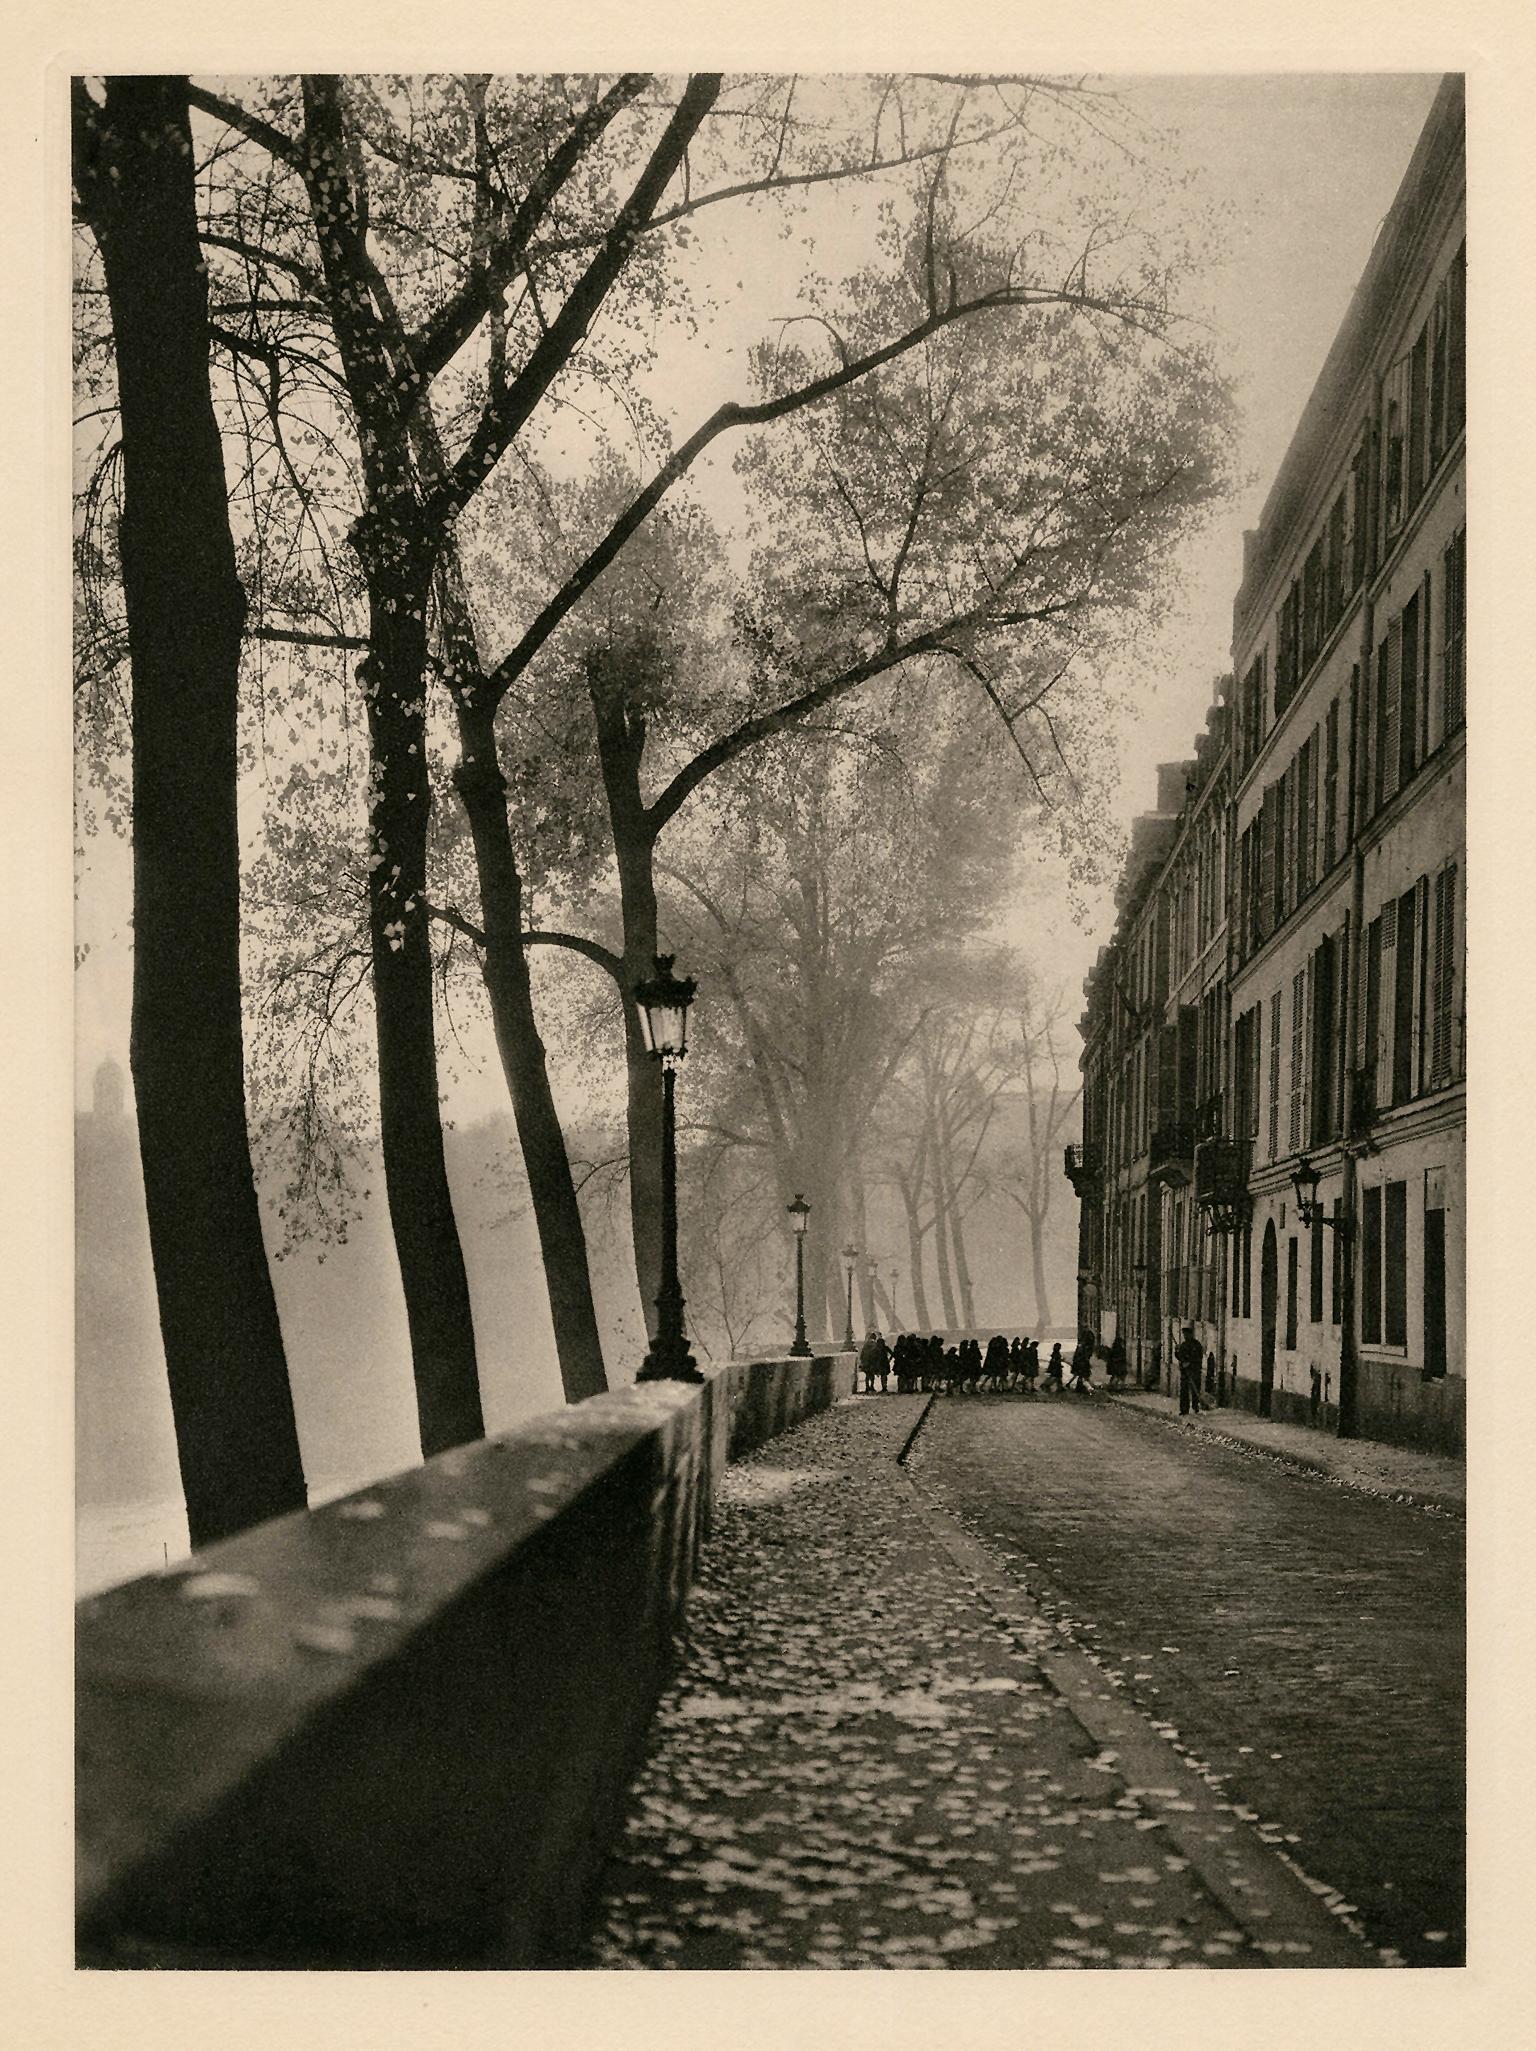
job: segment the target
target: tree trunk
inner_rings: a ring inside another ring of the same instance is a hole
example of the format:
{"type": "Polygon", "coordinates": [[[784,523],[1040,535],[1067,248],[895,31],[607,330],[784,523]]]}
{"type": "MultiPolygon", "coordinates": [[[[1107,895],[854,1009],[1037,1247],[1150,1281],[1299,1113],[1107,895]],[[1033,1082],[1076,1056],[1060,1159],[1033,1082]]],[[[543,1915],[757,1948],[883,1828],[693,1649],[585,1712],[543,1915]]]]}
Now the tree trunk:
{"type": "Polygon", "coordinates": [[[505,781],[497,765],[493,733],[475,733],[460,716],[467,746],[455,778],[471,827],[481,894],[485,949],[484,974],[498,1048],[511,1098],[538,1232],[565,1400],[576,1403],[608,1387],[594,1308],[583,1223],[533,1005],[529,972],[523,940],[522,890],[507,817],[505,781]]]}
{"type": "Polygon", "coordinates": [[[864,1332],[868,1332],[877,1323],[876,1300],[868,1241],[867,1197],[861,1163],[854,1163],[850,1169],[852,1207],[854,1226],[852,1237],[859,1251],[857,1266],[859,1308],[864,1332]]]}
{"type": "Polygon", "coordinates": [[[370,598],[370,651],[363,666],[373,767],[369,892],[382,1151],[390,1215],[406,1305],[423,1457],[484,1436],[470,1296],[447,1174],[440,1110],[426,889],[427,831],[431,799],[426,760],[425,684],[427,591],[431,580],[420,562],[367,563],[370,598]]]}
{"type": "Polygon", "coordinates": [[[198,236],[186,79],[178,77],[109,78],[104,114],[76,93],[77,184],[101,251],[113,328],[121,422],[123,505],[120,538],[132,681],[134,936],[131,1060],[153,1267],[190,1536],[196,1548],[305,1504],[305,1486],[282,1338],[261,1229],[246,1127],[240,975],[240,890],[236,752],[239,656],[246,601],[236,571],[220,442],[209,386],[206,282],[198,236]]]}
{"type": "Polygon", "coordinates": [[[963,1321],[967,1330],[975,1331],[977,1326],[972,1285],[965,1245],[960,1209],[951,1192],[949,1208],[950,1231],[954,1254],[955,1272],[963,1321]]]}
{"type": "Polygon", "coordinates": [[[946,1330],[951,1331],[958,1329],[949,1247],[949,1207],[943,1163],[932,1118],[930,1114],[927,1153],[933,1164],[934,1203],[935,1207],[934,1228],[935,1257],[946,1330]]]}
{"type": "Polygon", "coordinates": [[[906,1218],[910,1283],[914,1310],[915,1328],[924,1333],[931,1333],[932,1325],[926,1294],[923,1271],[923,1234],[920,1226],[916,1195],[902,1179],[899,1185],[906,1218]]]}
{"type": "Polygon", "coordinates": [[[1053,1322],[1045,1277],[1044,1250],[1044,1219],[1032,1214],[1029,1219],[1029,1229],[1035,1303],[1035,1322],[1039,1331],[1048,1330],[1053,1322]]]}

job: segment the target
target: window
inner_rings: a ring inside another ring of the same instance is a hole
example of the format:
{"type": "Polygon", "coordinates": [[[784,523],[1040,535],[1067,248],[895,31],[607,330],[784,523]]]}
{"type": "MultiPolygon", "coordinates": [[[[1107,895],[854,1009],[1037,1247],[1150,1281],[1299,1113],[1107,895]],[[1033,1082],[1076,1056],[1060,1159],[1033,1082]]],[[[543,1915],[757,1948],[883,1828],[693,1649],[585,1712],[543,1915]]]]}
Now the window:
{"type": "Polygon", "coordinates": [[[1301,593],[1300,582],[1293,581],[1277,616],[1277,650],[1275,688],[1275,717],[1279,717],[1294,694],[1299,682],[1301,593]]]}
{"type": "MultiPolygon", "coordinates": [[[[1329,707],[1325,725],[1323,788],[1322,874],[1332,871],[1338,853],[1337,816],[1338,806],[1339,730],[1339,702],[1336,698],[1329,707]]],[[[1358,678],[1358,665],[1353,676],[1358,678]]]]}
{"type": "Polygon", "coordinates": [[[1465,580],[1465,528],[1456,534],[1445,554],[1443,674],[1444,709],[1443,720],[1444,732],[1448,737],[1461,726],[1464,716],[1465,580]]]}
{"type": "Polygon", "coordinates": [[[1402,1104],[1413,1095],[1413,1055],[1414,985],[1417,891],[1415,886],[1404,893],[1397,902],[1392,1048],[1392,1104],[1402,1104]]]}
{"type": "Polygon", "coordinates": [[[1437,293],[1431,318],[1431,346],[1429,448],[1431,469],[1438,464],[1446,443],[1449,326],[1448,315],[1449,292],[1447,283],[1442,283],[1437,293]]]}
{"type": "Polygon", "coordinates": [[[1280,865],[1281,791],[1279,783],[1272,783],[1264,793],[1261,817],[1261,876],[1259,896],[1259,919],[1255,939],[1261,943],[1274,930],[1277,922],[1276,912],[1277,872],[1280,865]]]}
{"type": "Polygon", "coordinates": [[[1429,327],[1427,322],[1415,342],[1410,356],[1407,469],[1407,502],[1409,509],[1418,502],[1426,479],[1428,411],[1427,400],[1429,327]]]}
{"type": "Polygon", "coordinates": [[[1432,1090],[1444,1087],[1453,1077],[1453,1006],[1455,975],[1455,901],[1457,866],[1453,862],[1435,878],[1433,945],[1433,967],[1430,982],[1428,1035],[1430,1039],[1429,1086],[1432,1090]]]}
{"type": "Polygon", "coordinates": [[[1466,250],[1464,242],[1454,259],[1448,283],[1448,323],[1446,425],[1446,436],[1448,445],[1462,429],[1465,419],[1465,292],[1466,250]]]}
{"type": "Polygon", "coordinates": [[[1334,1064],[1337,1022],[1335,1012],[1335,940],[1326,935],[1313,953],[1311,973],[1312,1004],[1310,1120],[1309,1143],[1325,1144],[1332,1135],[1332,1116],[1334,1104],[1334,1064]]]}
{"type": "Polygon", "coordinates": [[[1337,496],[1330,510],[1327,532],[1324,608],[1324,631],[1331,632],[1341,616],[1348,573],[1345,557],[1346,490],[1337,496]]]}
{"type": "Polygon", "coordinates": [[[1252,1268],[1253,1252],[1251,1223],[1244,1225],[1242,1242],[1243,1294],[1243,1315],[1245,1319],[1252,1319],[1252,1268]]]}
{"type": "Polygon", "coordinates": [[[1297,682],[1310,671],[1322,644],[1325,603],[1324,589],[1325,585],[1324,538],[1320,535],[1309,551],[1303,567],[1301,613],[1301,652],[1297,682]]]}
{"type": "Polygon", "coordinates": [[[1368,423],[1363,430],[1351,466],[1347,531],[1349,589],[1351,593],[1362,584],[1366,572],[1368,526],[1366,515],[1369,470],[1370,428],[1368,423]]]}
{"type": "Polygon", "coordinates": [[[1420,638],[1420,596],[1416,592],[1401,615],[1398,723],[1398,780],[1403,785],[1410,780],[1417,766],[1418,720],[1418,689],[1420,638]]]}
{"type": "Polygon", "coordinates": [[[1403,1180],[1386,1184],[1384,1215],[1384,1328],[1386,1345],[1407,1347],[1407,1279],[1406,1275],[1407,1185],[1403,1180]]]}
{"type": "Polygon", "coordinates": [[[1284,922],[1292,905],[1295,875],[1294,862],[1294,761],[1280,777],[1276,786],[1276,852],[1274,881],[1275,891],[1273,924],[1276,929],[1284,922]]]}
{"type": "Polygon", "coordinates": [[[1314,734],[1308,737],[1299,754],[1296,779],[1296,861],[1297,877],[1296,894],[1298,903],[1313,887],[1315,863],[1315,829],[1313,797],[1315,784],[1317,746],[1314,734]]]}
{"type": "Polygon", "coordinates": [[[1289,1236],[1287,1242],[1287,1277],[1285,1349],[1294,1352],[1297,1342],[1298,1318],[1298,1272],[1299,1252],[1297,1238],[1289,1236]]]}
{"type": "Polygon", "coordinates": [[[1335,1326],[1340,1325],[1342,1312],[1343,1274],[1342,1234],[1340,1226],[1340,1200],[1335,1198],[1332,1210],[1333,1221],[1330,1323],[1335,1326]]]}
{"type": "Polygon", "coordinates": [[[1378,1184],[1362,1191],[1360,1267],[1361,1295],[1361,1340],[1368,1344],[1379,1344],[1381,1336],[1381,1225],[1382,1191],[1378,1184]]]}
{"type": "Polygon", "coordinates": [[[1359,1064],[1362,1073],[1365,1104],[1372,1106],[1376,1103],[1383,947],[1382,942],[1382,920],[1380,915],[1369,924],[1366,937],[1365,983],[1359,1064]]]}
{"type": "Polygon", "coordinates": [[[1402,655],[1402,615],[1391,623],[1388,634],[1378,646],[1376,689],[1375,775],[1375,802],[1378,809],[1396,795],[1400,766],[1399,719],[1402,655]]]}
{"type": "Polygon", "coordinates": [[[1375,1104],[1379,1107],[1389,1106],[1392,1101],[1394,1030],[1396,1007],[1396,954],[1400,936],[1397,931],[1397,899],[1384,903],[1380,916],[1380,968],[1376,1034],[1373,1041],[1373,1056],[1376,1078],[1375,1104]]]}
{"type": "Polygon", "coordinates": [[[1303,1143],[1305,1098],[1306,1000],[1306,973],[1304,968],[1294,976],[1292,986],[1292,1004],[1289,1146],[1290,1153],[1298,1153],[1303,1143]]]}
{"type": "Polygon", "coordinates": [[[1405,356],[1393,368],[1385,381],[1383,395],[1383,476],[1382,509],[1384,536],[1391,537],[1401,525],[1407,509],[1405,498],[1409,403],[1411,368],[1409,358],[1405,356]]]}
{"type": "Polygon", "coordinates": [[[1272,1161],[1278,1158],[1280,1078],[1280,991],[1275,991],[1269,1001],[1269,1094],[1268,1157],[1272,1161]]]}
{"type": "Polygon", "coordinates": [[[1320,1211],[1315,1213],[1310,1229],[1309,1266],[1309,1317],[1312,1325],[1321,1325],[1324,1317],[1324,1221],[1320,1211]]]}

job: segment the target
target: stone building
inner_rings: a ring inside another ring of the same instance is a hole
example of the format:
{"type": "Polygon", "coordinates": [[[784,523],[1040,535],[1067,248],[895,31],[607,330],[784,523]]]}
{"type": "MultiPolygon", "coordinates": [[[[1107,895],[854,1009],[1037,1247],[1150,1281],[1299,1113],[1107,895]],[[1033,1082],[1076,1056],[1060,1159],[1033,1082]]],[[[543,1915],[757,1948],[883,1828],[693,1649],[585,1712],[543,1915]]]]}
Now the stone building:
{"type": "MultiPolygon", "coordinates": [[[[1230,732],[1206,764],[1152,874],[1133,857],[1128,885],[1141,925],[1192,933],[1152,997],[1174,1049],[1158,1058],[1159,1108],[1176,1107],[1168,1144],[1152,1147],[1140,1177],[1162,1193],[1143,1257],[1164,1267],[1155,1287],[1163,1347],[1183,1305],[1240,1401],[1267,1413],[1412,1442],[1456,1447],[1464,1433],[1465,301],[1464,106],[1460,79],[1446,79],[1246,550],[1235,607],[1230,732]],[[1187,910],[1191,848],[1225,846],[1223,915],[1187,910]],[[1213,1055],[1203,1007],[1226,1012],[1225,1057],[1213,1055]]],[[[1084,1023],[1085,1140],[1107,1108],[1116,1039],[1100,959],[1084,1023]]],[[[1088,1216],[1099,1198],[1080,1161],[1068,1165],[1084,1202],[1082,1315],[1122,1287],[1088,1216]]]]}

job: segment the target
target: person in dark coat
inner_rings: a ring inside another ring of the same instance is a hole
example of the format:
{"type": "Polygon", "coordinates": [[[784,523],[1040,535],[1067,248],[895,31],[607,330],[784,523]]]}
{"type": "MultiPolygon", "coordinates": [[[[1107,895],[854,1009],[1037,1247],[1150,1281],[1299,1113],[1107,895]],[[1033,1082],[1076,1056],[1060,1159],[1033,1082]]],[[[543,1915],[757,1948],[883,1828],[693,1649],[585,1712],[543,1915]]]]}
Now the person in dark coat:
{"type": "Polygon", "coordinates": [[[1016,1389],[1021,1386],[1024,1379],[1027,1356],[1026,1344],[1021,1336],[1015,1335],[1009,1347],[1009,1370],[1008,1374],[1009,1386],[1016,1389]]]}
{"type": "Polygon", "coordinates": [[[925,1388],[938,1388],[944,1383],[945,1351],[943,1338],[935,1332],[929,1338],[927,1350],[927,1361],[923,1384],[925,1388]]]}
{"type": "Polygon", "coordinates": [[[1071,1387],[1080,1394],[1089,1393],[1091,1389],[1091,1363],[1093,1343],[1093,1335],[1087,1328],[1083,1328],[1071,1360],[1071,1387]]]}
{"type": "Polygon", "coordinates": [[[879,1368],[880,1358],[884,1351],[884,1344],[877,1332],[871,1331],[860,1346],[857,1357],[858,1370],[863,1375],[865,1392],[872,1393],[879,1368]]]}
{"type": "Polygon", "coordinates": [[[1044,1381],[1044,1391],[1048,1393],[1062,1393],[1064,1368],[1060,1343],[1056,1342],[1053,1346],[1047,1362],[1044,1381]]]}
{"type": "Polygon", "coordinates": [[[952,1346],[943,1350],[940,1368],[940,1376],[945,1392],[951,1395],[957,1394],[965,1376],[966,1366],[959,1348],[952,1346]]]}
{"type": "Polygon", "coordinates": [[[1203,1352],[1192,1325],[1187,1323],[1183,1328],[1183,1336],[1175,1352],[1179,1373],[1179,1414],[1199,1413],[1201,1406],[1200,1378],[1203,1361],[1203,1352]]]}
{"type": "Polygon", "coordinates": [[[1128,1365],[1126,1351],[1122,1335],[1117,1331],[1109,1347],[1108,1360],[1108,1377],[1111,1388],[1118,1389],[1123,1387],[1127,1379],[1128,1365]]]}
{"type": "Polygon", "coordinates": [[[983,1376],[994,1390],[1000,1391],[1004,1388],[1009,1369],[1009,1349],[1007,1340],[1000,1335],[996,1335],[989,1341],[983,1363],[983,1376]]]}
{"type": "Polygon", "coordinates": [[[1036,1383],[1040,1368],[1038,1347],[1035,1341],[1031,1338],[1023,1341],[1021,1370],[1024,1392],[1032,1397],[1036,1392],[1036,1383]]]}

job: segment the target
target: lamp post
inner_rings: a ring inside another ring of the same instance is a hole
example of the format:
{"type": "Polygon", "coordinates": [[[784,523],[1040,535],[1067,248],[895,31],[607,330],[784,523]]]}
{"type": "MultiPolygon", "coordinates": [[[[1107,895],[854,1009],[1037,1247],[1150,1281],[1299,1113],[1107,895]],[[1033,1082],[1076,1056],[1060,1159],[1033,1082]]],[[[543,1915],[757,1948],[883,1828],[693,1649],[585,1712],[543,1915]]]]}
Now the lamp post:
{"type": "Polygon", "coordinates": [[[804,1244],[811,1207],[801,1194],[797,1193],[786,1209],[791,1218],[795,1236],[796,1258],[796,1322],[794,1339],[790,1349],[790,1357],[808,1357],[811,1351],[806,1334],[804,1312],[804,1244]]]}
{"type": "Polygon", "coordinates": [[[696,992],[695,980],[672,976],[673,956],[656,956],[654,976],[635,985],[634,994],[648,1051],[661,1062],[663,1085],[662,1184],[662,1280],[656,1301],[658,1317],[655,1336],[637,1377],[638,1381],[669,1379],[701,1383],[704,1378],[688,1348],[683,1319],[684,1303],[677,1266],[676,1167],[674,1092],[676,1069],[687,1053],[687,1013],[696,992]]]}
{"type": "Polygon", "coordinates": [[[890,1268],[890,1307],[893,1329],[899,1331],[901,1326],[897,1304],[897,1288],[900,1270],[898,1265],[893,1263],[890,1268]]]}
{"type": "Polygon", "coordinates": [[[858,1258],[858,1250],[851,1242],[841,1251],[845,1272],[847,1304],[847,1317],[844,1342],[844,1350],[853,1351],[856,1345],[853,1329],[852,1313],[854,1272],[858,1258]]]}

